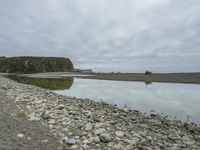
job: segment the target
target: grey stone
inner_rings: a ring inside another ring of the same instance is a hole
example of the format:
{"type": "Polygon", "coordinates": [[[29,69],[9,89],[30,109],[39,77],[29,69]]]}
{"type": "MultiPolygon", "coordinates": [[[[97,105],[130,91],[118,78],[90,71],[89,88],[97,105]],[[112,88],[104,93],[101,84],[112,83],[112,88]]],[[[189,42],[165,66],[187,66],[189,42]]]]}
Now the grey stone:
{"type": "Polygon", "coordinates": [[[99,137],[102,142],[106,143],[111,141],[111,137],[110,134],[101,134],[99,137]]]}
{"type": "Polygon", "coordinates": [[[24,137],[24,134],[19,133],[18,135],[17,133],[17,137],[22,138],[24,137]]]}
{"type": "Polygon", "coordinates": [[[116,131],[115,134],[119,137],[123,137],[124,136],[124,132],[122,131],[116,131]]]}
{"type": "Polygon", "coordinates": [[[68,143],[68,137],[66,137],[68,136],[64,137],[60,140],[66,143],[68,143]]]}
{"type": "Polygon", "coordinates": [[[182,138],[182,142],[187,145],[192,145],[196,143],[195,141],[185,136],[183,137],[182,138]]]}
{"type": "Polygon", "coordinates": [[[180,136],[178,135],[173,134],[175,135],[168,135],[168,138],[172,140],[179,140],[180,138],[180,136]]]}
{"type": "Polygon", "coordinates": [[[71,148],[73,149],[77,149],[79,147],[76,145],[72,145],[71,148]]]}
{"type": "Polygon", "coordinates": [[[100,129],[95,130],[94,134],[97,135],[104,134],[102,133],[107,133],[106,129],[102,128],[98,128],[100,129]]]}
{"type": "Polygon", "coordinates": [[[95,143],[99,143],[100,141],[100,140],[98,136],[95,136],[93,140],[95,143]]]}
{"type": "Polygon", "coordinates": [[[70,138],[69,140],[68,138],[67,144],[70,145],[75,145],[76,144],[76,140],[72,138],[70,138]]]}
{"type": "Polygon", "coordinates": [[[89,123],[85,125],[85,131],[91,131],[93,128],[92,124],[90,123],[89,123]]]}

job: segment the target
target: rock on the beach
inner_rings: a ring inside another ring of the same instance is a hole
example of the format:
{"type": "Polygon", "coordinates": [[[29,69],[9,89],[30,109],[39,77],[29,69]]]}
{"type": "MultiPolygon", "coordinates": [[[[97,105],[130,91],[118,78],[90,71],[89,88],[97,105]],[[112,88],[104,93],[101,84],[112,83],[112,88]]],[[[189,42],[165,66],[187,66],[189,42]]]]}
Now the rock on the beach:
{"type": "Polygon", "coordinates": [[[44,139],[43,141],[42,139],[42,143],[47,143],[48,141],[48,139],[44,139]]]}
{"type": "Polygon", "coordinates": [[[182,142],[187,145],[192,145],[196,143],[195,141],[185,136],[183,137],[182,138],[182,142]]]}
{"type": "Polygon", "coordinates": [[[107,133],[106,129],[102,128],[98,128],[100,129],[95,130],[94,134],[97,135],[98,135],[102,134],[107,133]]]}
{"type": "Polygon", "coordinates": [[[61,104],[57,106],[57,109],[61,110],[65,108],[65,105],[61,104]]]}
{"type": "Polygon", "coordinates": [[[110,134],[104,134],[106,133],[102,134],[99,136],[99,137],[102,142],[106,143],[111,141],[111,137],[110,134]]]}
{"type": "Polygon", "coordinates": [[[35,114],[36,113],[31,113],[31,114],[27,116],[29,117],[28,121],[39,121],[40,119],[40,117],[36,117],[35,114]]]}
{"type": "Polygon", "coordinates": [[[67,143],[68,145],[72,145],[76,144],[76,140],[72,138],[68,139],[67,143]]]}
{"type": "Polygon", "coordinates": [[[138,134],[134,134],[132,140],[132,141],[134,144],[141,143],[139,142],[146,140],[138,134]]]}
{"type": "Polygon", "coordinates": [[[2,87],[3,89],[7,89],[7,88],[4,84],[2,87]]]}
{"type": "Polygon", "coordinates": [[[99,143],[100,141],[100,140],[98,136],[95,136],[93,140],[95,143],[99,143]]]}
{"type": "Polygon", "coordinates": [[[179,140],[180,138],[180,136],[178,135],[173,134],[175,135],[169,135],[168,138],[172,140],[179,140]]]}
{"type": "Polygon", "coordinates": [[[66,142],[64,143],[68,143],[68,137],[66,136],[62,138],[61,141],[66,142]]]}
{"type": "Polygon", "coordinates": [[[56,121],[53,119],[49,120],[48,123],[52,125],[56,124],[56,121]]]}
{"type": "MultiPolygon", "coordinates": [[[[159,150],[163,149],[167,150],[192,149],[200,149],[200,128],[194,124],[186,123],[182,123],[178,121],[172,121],[157,115],[144,115],[138,111],[133,110],[128,111],[115,107],[101,103],[97,103],[86,99],[78,99],[69,97],[61,96],[47,90],[33,86],[14,82],[5,78],[0,77],[0,92],[3,92],[7,95],[12,95],[16,106],[21,112],[25,114],[25,119],[32,120],[40,120],[42,124],[46,125],[54,136],[59,137],[61,145],[60,144],[60,149],[64,148],[86,150],[96,150],[105,149],[109,150],[113,149],[120,150],[120,149],[125,150],[141,149],[148,150],[159,150]],[[5,88],[10,90],[3,90],[1,86],[5,85],[5,88]]],[[[34,142],[34,137],[31,138],[23,132],[15,135],[18,140],[30,140],[27,142],[34,142]]],[[[50,139],[47,140],[45,137],[39,137],[43,145],[49,140],[50,145],[50,139]]],[[[13,112],[13,116],[19,113],[13,112]]],[[[4,144],[0,144],[0,146],[4,144]]]]}
{"type": "Polygon", "coordinates": [[[119,137],[123,137],[124,136],[124,132],[122,131],[116,131],[115,134],[119,137]]]}
{"type": "Polygon", "coordinates": [[[71,148],[73,149],[77,149],[79,147],[76,145],[72,145],[71,148]]]}
{"type": "Polygon", "coordinates": [[[87,123],[89,124],[86,124],[85,129],[85,131],[91,131],[93,127],[91,123],[87,123]]]}
{"type": "Polygon", "coordinates": [[[19,133],[18,135],[17,133],[17,137],[22,138],[24,137],[24,134],[19,133]]]}

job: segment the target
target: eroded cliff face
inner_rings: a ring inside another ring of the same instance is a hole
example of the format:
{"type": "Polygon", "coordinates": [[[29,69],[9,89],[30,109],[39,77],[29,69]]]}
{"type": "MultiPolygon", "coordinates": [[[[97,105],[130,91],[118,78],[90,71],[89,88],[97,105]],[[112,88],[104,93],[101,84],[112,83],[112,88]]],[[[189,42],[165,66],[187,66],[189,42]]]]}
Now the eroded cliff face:
{"type": "Polygon", "coordinates": [[[13,73],[33,73],[52,72],[70,72],[74,71],[74,68],[72,63],[70,59],[61,57],[0,57],[0,72],[13,73]]]}

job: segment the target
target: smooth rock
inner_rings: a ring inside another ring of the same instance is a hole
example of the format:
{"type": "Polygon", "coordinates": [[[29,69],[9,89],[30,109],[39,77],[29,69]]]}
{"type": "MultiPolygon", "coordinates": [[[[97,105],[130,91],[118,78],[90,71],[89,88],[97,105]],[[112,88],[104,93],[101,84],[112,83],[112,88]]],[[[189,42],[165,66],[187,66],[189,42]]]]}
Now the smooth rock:
{"type": "Polygon", "coordinates": [[[195,141],[185,136],[183,137],[182,138],[182,142],[187,145],[192,145],[196,143],[195,141]]]}
{"type": "Polygon", "coordinates": [[[92,124],[90,123],[89,123],[85,125],[85,131],[91,131],[93,128],[92,124]]]}
{"type": "Polygon", "coordinates": [[[35,114],[36,113],[31,113],[31,114],[27,116],[29,117],[28,121],[38,121],[42,118],[39,117],[36,117],[35,114]]]}
{"type": "Polygon", "coordinates": [[[18,135],[17,133],[17,137],[22,138],[24,137],[24,134],[19,133],[18,135]]]}
{"type": "Polygon", "coordinates": [[[48,123],[53,125],[57,123],[56,122],[54,119],[52,119],[48,121],[48,123]]]}
{"type": "Polygon", "coordinates": [[[73,149],[77,149],[79,147],[76,145],[72,145],[71,148],[73,149]]]}
{"type": "Polygon", "coordinates": [[[151,142],[152,141],[152,137],[150,136],[148,136],[146,137],[147,141],[151,142]]]}
{"type": "Polygon", "coordinates": [[[42,139],[42,143],[47,143],[48,141],[48,139],[44,139],[43,141],[42,139]]]}
{"type": "Polygon", "coordinates": [[[68,144],[68,137],[66,137],[68,136],[64,137],[60,140],[68,144]]]}
{"type": "Polygon", "coordinates": [[[70,145],[75,145],[76,144],[76,140],[72,138],[70,138],[69,140],[68,138],[67,144],[70,145]]]}
{"type": "Polygon", "coordinates": [[[111,141],[111,137],[110,134],[104,134],[106,133],[102,134],[99,136],[99,137],[102,142],[106,143],[111,141]]]}
{"type": "Polygon", "coordinates": [[[106,129],[102,128],[98,128],[100,129],[95,130],[94,134],[97,135],[98,135],[102,134],[107,133],[106,129]]]}
{"type": "Polygon", "coordinates": [[[3,89],[7,89],[7,88],[4,84],[2,87],[3,89]]]}
{"type": "Polygon", "coordinates": [[[90,150],[90,146],[86,144],[84,144],[83,147],[84,150],[90,150]]]}
{"type": "Polygon", "coordinates": [[[100,141],[100,140],[98,136],[95,136],[93,140],[95,143],[99,143],[100,141]]]}
{"type": "Polygon", "coordinates": [[[168,138],[172,140],[179,140],[180,138],[180,136],[178,135],[173,134],[175,135],[168,135],[168,138]]]}
{"type": "Polygon", "coordinates": [[[115,134],[119,137],[123,137],[124,136],[124,132],[122,131],[116,131],[115,134]]]}
{"type": "Polygon", "coordinates": [[[61,104],[57,106],[57,109],[61,110],[65,108],[65,105],[61,104]]]}

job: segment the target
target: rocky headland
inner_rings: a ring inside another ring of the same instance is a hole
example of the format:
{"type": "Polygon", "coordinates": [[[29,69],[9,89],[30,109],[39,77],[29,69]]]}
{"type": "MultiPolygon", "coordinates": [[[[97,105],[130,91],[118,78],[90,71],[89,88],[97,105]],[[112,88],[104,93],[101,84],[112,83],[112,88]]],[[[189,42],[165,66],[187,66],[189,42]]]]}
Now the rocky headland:
{"type": "MultiPolygon", "coordinates": [[[[12,117],[7,119],[17,118],[29,122],[28,126],[37,126],[38,130],[45,128],[41,132],[36,139],[42,139],[39,141],[31,140],[33,142],[45,143],[45,145],[54,145],[51,147],[45,147],[41,149],[64,149],[93,150],[200,150],[200,128],[198,125],[191,123],[183,123],[177,120],[169,120],[157,114],[146,116],[139,112],[134,110],[126,110],[120,109],[115,106],[110,105],[85,99],[79,99],[58,95],[49,90],[48,90],[31,85],[21,84],[0,75],[0,96],[5,95],[5,98],[0,98],[0,103],[4,111],[12,117]],[[52,144],[52,139],[55,138],[55,144],[52,144]],[[46,132],[50,133],[49,137],[45,134],[46,132]]],[[[14,136],[12,142],[16,142],[19,140],[24,140],[25,142],[34,138],[35,137],[31,137],[30,130],[22,133],[19,128],[14,136]]],[[[3,145],[9,144],[9,136],[5,136],[1,135],[0,142],[1,144],[3,140],[3,145]]],[[[5,128],[9,128],[9,120],[7,125],[7,127],[4,120],[5,128]]],[[[23,131],[26,131],[26,126],[23,126],[23,131]]],[[[0,108],[0,114],[3,114],[0,108]]],[[[1,118],[0,124],[3,124],[1,118]]]]}
{"type": "Polygon", "coordinates": [[[70,59],[69,58],[59,57],[42,57],[24,56],[20,56],[18,57],[0,57],[0,72],[11,73],[24,73],[28,74],[33,73],[54,72],[69,72],[74,71],[74,68],[72,63],[70,59]]]}

